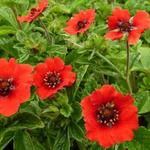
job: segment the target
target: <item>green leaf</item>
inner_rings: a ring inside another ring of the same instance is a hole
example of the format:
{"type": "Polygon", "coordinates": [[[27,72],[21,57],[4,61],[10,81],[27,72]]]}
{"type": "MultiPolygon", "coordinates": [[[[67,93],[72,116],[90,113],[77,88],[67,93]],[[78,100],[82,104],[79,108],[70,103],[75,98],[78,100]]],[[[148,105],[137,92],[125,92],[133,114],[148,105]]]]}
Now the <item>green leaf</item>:
{"type": "Polygon", "coordinates": [[[74,100],[75,97],[81,82],[82,82],[83,79],[88,69],[89,65],[83,65],[85,66],[81,66],[78,70],[77,75],[77,79],[74,87],[73,98],[74,100]]]}
{"type": "Polygon", "coordinates": [[[25,131],[17,131],[14,138],[14,146],[15,150],[37,150],[34,148],[34,144],[33,144],[29,133],[25,131]]]}
{"type": "Polygon", "coordinates": [[[150,44],[150,35],[149,37],[150,33],[150,30],[148,30],[143,34],[145,35],[143,35],[145,40],[150,44]]]}
{"type": "Polygon", "coordinates": [[[75,123],[71,122],[73,123],[70,123],[69,127],[69,131],[71,136],[78,141],[82,141],[84,136],[84,133],[81,127],[75,123]]]}
{"type": "Polygon", "coordinates": [[[71,114],[72,110],[71,106],[68,104],[63,104],[61,110],[60,108],[60,113],[64,116],[68,118],[71,114]]]}
{"type": "Polygon", "coordinates": [[[3,150],[10,142],[14,137],[14,133],[12,132],[8,132],[3,138],[1,142],[0,140],[0,150],[3,150]]]}
{"type": "Polygon", "coordinates": [[[8,127],[12,127],[10,128],[14,129],[12,128],[17,129],[30,129],[43,128],[44,126],[44,124],[40,118],[41,117],[39,117],[36,115],[32,113],[26,112],[21,112],[23,113],[19,113],[13,118],[12,122],[14,123],[8,127]]]}
{"type": "Polygon", "coordinates": [[[36,150],[46,150],[46,149],[43,144],[44,143],[41,143],[36,139],[32,137],[32,141],[34,145],[35,149],[36,150]]]}
{"type": "Polygon", "coordinates": [[[70,140],[69,131],[67,130],[59,130],[57,134],[57,135],[53,148],[53,150],[70,150],[70,140]]]}
{"type": "Polygon", "coordinates": [[[0,16],[1,16],[7,20],[15,29],[18,29],[18,25],[14,14],[12,10],[10,9],[12,8],[6,7],[1,7],[0,10],[0,16]]]}
{"type": "Polygon", "coordinates": [[[128,148],[128,150],[150,150],[150,143],[149,145],[150,137],[150,131],[143,127],[141,127],[135,132],[135,136],[134,139],[130,142],[125,143],[124,146],[126,148],[128,148]]]}
{"type": "Polygon", "coordinates": [[[29,2],[29,0],[10,0],[13,1],[14,3],[23,4],[28,4],[29,2]]]}
{"type": "Polygon", "coordinates": [[[22,31],[18,30],[16,34],[16,36],[17,40],[21,43],[25,43],[24,42],[26,38],[26,34],[22,31]]]}
{"type": "Polygon", "coordinates": [[[65,90],[64,89],[63,93],[58,93],[58,98],[56,99],[58,103],[63,104],[61,105],[68,103],[68,96],[65,90]]]}
{"type": "Polygon", "coordinates": [[[19,130],[26,129],[30,129],[43,128],[44,126],[44,124],[40,118],[36,115],[32,113],[26,112],[21,112],[23,113],[18,113],[18,114],[11,118],[9,118],[7,125],[4,127],[0,128],[0,141],[4,138],[5,134],[11,131],[15,131],[19,129],[19,130]]]}
{"type": "Polygon", "coordinates": [[[43,113],[52,112],[59,112],[59,109],[54,105],[50,105],[48,108],[43,111],[43,113]]]}
{"type": "MultiPolygon", "coordinates": [[[[95,89],[99,87],[98,83],[97,85],[97,80],[95,78],[95,74],[91,74],[91,76],[90,74],[86,80],[84,87],[85,87],[82,91],[82,97],[80,98],[82,98],[86,96],[90,93],[95,89]]],[[[104,71],[104,75],[106,72],[108,71],[104,71]]]]}
{"type": "Polygon", "coordinates": [[[83,0],[76,0],[72,2],[70,7],[71,11],[71,12],[75,10],[74,9],[85,4],[85,1],[83,0]]]}
{"type": "Polygon", "coordinates": [[[29,4],[29,0],[1,0],[0,2],[0,6],[2,3],[2,5],[6,5],[11,6],[15,4],[29,4]]]}
{"type": "Polygon", "coordinates": [[[71,114],[73,120],[77,122],[82,118],[82,110],[80,105],[79,102],[74,101],[72,104],[73,112],[71,114]]]}
{"type": "Polygon", "coordinates": [[[63,45],[53,45],[49,46],[49,50],[48,48],[49,53],[55,55],[53,56],[58,56],[62,58],[66,58],[65,57],[67,53],[67,47],[66,47],[63,45]]]}
{"type": "Polygon", "coordinates": [[[9,26],[3,25],[4,26],[0,26],[0,35],[13,34],[15,34],[16,30],[13,28],[11,27],[13,26],[9,26]]]}
{"type": "Polygon", "coordinates": [[[136,106],[137,104],[139,114],[141,114],[145,113],[150,112],[150,92],[148,91],[143,91],[145,92],[140,92],[135,95],[136,102],[136,106]]]}
{"type": "MultiPolygon", "coordinates": [[[[99,146],[100,145],[96,142],[92,143],[92,145],[90,149],[91,150],[103,150],[103,148],[99,146]]],[[[109,148],[108,150],[110,150],[109,148]]],[[[115,150],[116,150],[116,149],[115,148],[115,150]]]]}
{"type": "Polygon", "coordinates": [[[140,59],[142,64],[145,69],[150,69],[150,48],[148,47],[141,47],[139,50],[139,51],[141,55],[141,59],[140,59]]]}
{"type": "Polygon", "coordinates": [[[68,8],[64,5],[60,4],[56,4],[51,10],[51,13],[58,13],[65,14],[63,13],[69,14],[70,13],[70,9],[68,8]]]}

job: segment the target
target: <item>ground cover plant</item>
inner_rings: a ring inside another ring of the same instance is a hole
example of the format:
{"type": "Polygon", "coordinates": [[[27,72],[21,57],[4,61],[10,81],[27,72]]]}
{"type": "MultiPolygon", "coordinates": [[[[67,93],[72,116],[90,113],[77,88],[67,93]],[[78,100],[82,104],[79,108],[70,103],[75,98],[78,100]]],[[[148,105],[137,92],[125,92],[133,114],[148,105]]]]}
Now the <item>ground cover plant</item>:
{"type": "Polygon", "coordinates": [[[0,0],[0,150],[85,150],[150,150],[150,61],[150,0],[47,0],[0,0]]]}

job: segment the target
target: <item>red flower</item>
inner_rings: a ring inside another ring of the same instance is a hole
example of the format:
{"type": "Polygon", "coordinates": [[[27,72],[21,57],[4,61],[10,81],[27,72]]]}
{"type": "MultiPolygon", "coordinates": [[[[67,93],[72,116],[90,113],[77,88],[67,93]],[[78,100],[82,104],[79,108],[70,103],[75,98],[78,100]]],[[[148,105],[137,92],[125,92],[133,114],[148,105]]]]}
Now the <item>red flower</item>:
{"type": "Polygon", "coordinates": [[[31,9],[29,13],[25,16],[18,16],[18,18],[17,18],[19,22],[22,22],[20,23],[25,22],[29,22],[29,23],[33,21],[41,14],[42,14],[43,11],[47,8],[48,4],[48,0],[41,0],[38,5],[37,7],[31,9]]]}
{"type": "Polygon", "coordinates": [[[82,33],[86,31],[94,21],[95,17],[95,11],[94,9],[90,9],[85,11],[80,11],[80,13],[79,14],[75,14],[67,23],[67,27],[65,29],[66,32],[70,34],[73,34],[82,33]]]}
{"type": "Polygon", "coordinates": [[[120,93],[116,91],[114,87],[110,85],[104,85],[102,88],[95,91],[89,96],[85,97],[81,102],[81,105],[83,110],[83,114],[85,122],[85,126],[87,131],[87,138],[88,138],[93,141],[97,141],[100,145],[106,148],[110,147],[114,144],[120,143],[126,141],[131,141],[133,138],[133,130],[137,129],[138,127],[138,122],[137,109],[133,104],[133,99],[130,95],[125,96],[120,93]]]}
{"type": "Polygon", "coordinates": [[[49,58],[48,57],[45,61],[45,63],[41,63],[36,66],[35,69],[35,73],[33,77],[33,83],[37,88],[37,93],[41,99],[44,99],[51,96],[57,92],[57,91],[61,89],[65,86],[70,86],[74,83],[76,74],[73,71],[72,73],[72,69],[71,65],[69,65],[65,66],[63,61],[61,58],[57,57],[53,58],[55,59],[49,58]]]}
{"type": "Polygon", "coordinates": [[[32,72],[32,68],[30,65],[26,64],[17,64],[15,60],[13,58],[8,61],[6,59],[2,58],[1,60],[0,58],[0,114],[2,114],[5,116],[10,116],[14,114],[18,111],[20,104],[23,103],[29,99],[30,95],[30,89],[32,78],[31,74],[32,72]]]}
{"type": "Polygon", "coordinates": [[[131,44],[136,44],[140,37],[142,32],[147,29],[150,28],[150,21],[149,14],[147,12],[140,10],[139,10],[133,18],[130,18],[130,15],[127,9],[115,8],[112,13],[112,16],[109,16],[108,19],[108,25],[109,31],[110,32],[106,33],[105,38],[108,39],[114,40],[121,39],[123,36],[123,34],[127,33],[128,37],[128,43],[131,44]]]}

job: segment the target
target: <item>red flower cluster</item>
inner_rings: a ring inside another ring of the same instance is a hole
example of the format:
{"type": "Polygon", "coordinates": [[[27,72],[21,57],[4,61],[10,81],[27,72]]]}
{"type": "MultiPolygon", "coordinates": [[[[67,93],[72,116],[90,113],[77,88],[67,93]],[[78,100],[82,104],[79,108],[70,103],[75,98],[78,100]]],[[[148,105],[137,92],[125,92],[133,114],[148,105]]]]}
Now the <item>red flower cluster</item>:
{"type": "Polygon", "coordinates": [[[90,9],[85,11],[80,11],[80,13],[79,14],[75,14],[67,23],[67,27],[65,29],[66,32],[70,34],[73,34],[82,33],[86,31],[94,21],[95,17],[95,11],[94,9],[90,9]]]}
{"type": "MultiPolygon", "coordinates": [[[[27,64],[17,64],[15,60],[13,58],[8,61],[4,58],[0,59],[0,114],[2,114],[5,116],[10,116],[14,114],[18,111],[20,104],[25,102],[26,101],[30,98],[30,88],[32,84],[32,66],[31,66],[27,64]]],[[[65,66],[63,61],[58,57],[57,57],[53,59],[50,58],[46,59],[45,63],[41,63],[36,66],[34,76],[33,75],[34,80],[33,84],[38,87],[37,92],[41,99],[48,98],[46,97],[51,96],[54,94],[60,89],[61,89],[65,86],[70,86],[74,83],[76,74],[70,70],[72,70],[72,69],[71,65],[65,66]]]]}
{"type": "Polygon", "coordinates": [[[39,98],[44,99],[51,96],[57,92],[57,91],[61,89],[65,86],[71,86],[74,82],[76,78],[76,75],[73,71],[72,73],[72,69],[71,65],[65,66],[63,60],[58,57],[53,58],[55,59],[49,58],[48,57],[45,61],[45,63],[41,63],[36,66],[35,68],[35,72],[33,76],[33,83],[37,88],[37,94],[41,97],[39,98]]]}
{"type": "Polygon", "coordinates": [[[0,58],[0,114],[2,114],[6,116],[8,116],[12,115],[17,112],[21,103],[23,103],[29,99],[30,95],[30,89],[32,78],[31,74],[32,72],[32,68],[30,65],[26,64],[17,64],[15,60],[13,58],[8,61],[7,60],[2,58],[1,60],[0,58]]]}
{"type": "Polygon", "coordinates": [[[116,91],[114,87],[110,85],[104,85],[102,88],[95,91],[89,96],[85,97],[81,102],[81,105],[83,110],[83,114],[85,122],[85,126],[87,131],[87,138],[88,138],[93,141],[97,141],[100,145],[107,148],[113,145],[113,144],[117,144],[126,141],[131,141],[133,138],[133,130],[137,129],[138,127],[138,122],[137,109],[133,104],[133,99],[130,95],[125,96],[120,93],[116,91]]]}
{"type": "Polygon", "coordinates": [[[142,32],[143,32],[147,29],[150,28],[150,21],[149,14],[147,12],[140,10],[139,10],[133,18],[130,18],[130,15],[127,9],[115,8],[112,13],[112,16],[109,16],[108,19],[108,23],[109,31],[105,36],[106,39],[117,40],[122,38],[123,36],[123,34],[127,33],[128,35],[128,43],[131,44],[136,44],[140,37],[142,32]]]}
{"type": "Polygon", "coordinates": [[[25,16],[18,16],[18,18],[17,18],[19,22],[22,22],[20,23],[25,22],[29,22],[29,23],[33,21],[41,14],[42,14],[43,11],[47,8],[48,4],[48,0],[41,0],[38,5],[37,7],[31,9],[29,13],[25,16]]]}

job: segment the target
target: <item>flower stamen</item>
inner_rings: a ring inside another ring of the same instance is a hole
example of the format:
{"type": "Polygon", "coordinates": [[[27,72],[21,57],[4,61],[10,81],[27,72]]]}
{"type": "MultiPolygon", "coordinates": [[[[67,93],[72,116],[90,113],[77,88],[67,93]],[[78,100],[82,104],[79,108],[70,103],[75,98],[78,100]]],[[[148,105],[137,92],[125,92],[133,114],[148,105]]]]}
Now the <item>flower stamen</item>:
{"type": "Polygon", "coordinates": [[[0,78],[0,96],[7,96],[14,88],[13,82],[13,78],[6,79],[0,78]]]}
{"type": "Polygon", "coordinates": [[[104,125],[109,126],[107,127],[112,127],[119,119],[119,112],[116,108],[114,102],[109,102],[107,103],[102,105],[98,108],[97,115],[97,121],[104,125]]]}
{"type": "Polygon", "coordinates": [[[132,24],[130,22],[126,21],[119,21],[118,24],[118,28],[119,28],[121,32],[130,32],[132,29],[132,24]]]}
{"type": "Polygon", "coordinates": [[[50,72],[47,72],[43,80],[44,80],[44,83],[47,87],[55,89],[53,88],[56,88],[61,82],[61,80],[60,73],[53,71],[55,72],[48,71],[50,72]]]}
{"type": "Polygon", "coordinates": [[[79,30],[85,27],[87,23],[87,20],[82,20],[84,21],[78,21],[77,26],[77,30],[79,30]]]}

